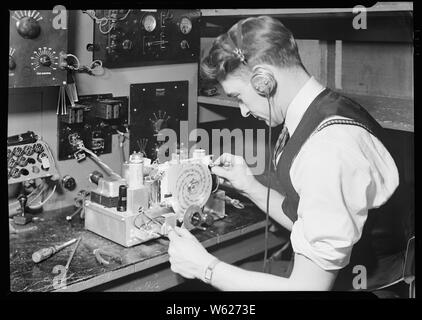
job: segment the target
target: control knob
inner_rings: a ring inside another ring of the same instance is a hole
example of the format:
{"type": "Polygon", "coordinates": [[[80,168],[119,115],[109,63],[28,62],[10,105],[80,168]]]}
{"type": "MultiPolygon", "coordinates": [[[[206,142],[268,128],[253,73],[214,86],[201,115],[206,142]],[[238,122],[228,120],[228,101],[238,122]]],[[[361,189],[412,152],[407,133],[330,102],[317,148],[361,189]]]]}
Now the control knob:
{"type": "Polygon", "coordinates": [[[180,44],[181,48],[184,50],[188,49],[190,47],[188,41],[186,40],[182,40],[180,44]]]}
{"type": "Polygon", "coordinates": [[[39,24],[34,18],[30,17],[24,17],[21,19],[16,23],[17,31],[23,38],[28,39],[33,39],[37,37],[40,33],[41,29],[39,24]]]}
{"type": "Polygon", "coordinates": [[[52,62],[50,56],[44,54],[39,57],[39,61],[42,66],[46,66],[47,67],[51,66],[52,62]]]}
{"type": "Polygon", "coordinates": [[[127,39],[123,41],[122,44],[122,48],[125,50],[131,50],[133,46],[133,42],[131,40],[127,39]]]}
{"type": "Polygon", "coordinates": [[[73,191],[76,187],[76,182],[74,178],[68,175],[67,174],[64,178],[63,176],[62,183],[64,188],[70,191],[73,191]]]}

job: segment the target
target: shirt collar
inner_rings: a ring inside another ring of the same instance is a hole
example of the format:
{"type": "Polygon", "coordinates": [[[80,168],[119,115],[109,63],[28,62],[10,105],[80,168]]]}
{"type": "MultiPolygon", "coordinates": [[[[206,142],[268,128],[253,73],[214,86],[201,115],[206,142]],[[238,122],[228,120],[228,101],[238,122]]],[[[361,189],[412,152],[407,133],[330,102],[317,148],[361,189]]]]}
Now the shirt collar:
{"type": "Polygon", "coordinates": [[[290,136],[292,136],[303,116],[307,109],[314,100],[325,88],[312,76],[304,85],[299,91],[290,103],[287,109],[285,121],[290,136]]]}

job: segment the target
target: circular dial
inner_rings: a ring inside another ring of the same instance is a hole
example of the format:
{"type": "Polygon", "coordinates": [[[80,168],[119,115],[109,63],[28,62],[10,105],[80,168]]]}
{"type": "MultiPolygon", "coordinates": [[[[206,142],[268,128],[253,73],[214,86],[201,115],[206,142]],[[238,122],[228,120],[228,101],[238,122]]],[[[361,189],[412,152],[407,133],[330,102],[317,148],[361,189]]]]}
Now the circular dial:
{"type": "Polygon", "coordinates": [[[156,23],[157,25],[156,19],[154,16],[149,14],[144,17],[142,21],[142,24],[146,31],[151,32],[156,28],[156,23]]]}
{"type": "Polygon", "coordinates": [[[191,32],[192,28],[192,23],[190,19],[186,17],[183,17],[180,22],[179,26],[180,30],[183,34],[189,34],[191,32]]]}
{"type": "Polygon", "coordinates": [[[29,58],[31,58],[31,64],[33,68],[34,71],[40,68],[46,68],[50,69],[55,70],[58,68],[58,59],[59,59],[56,53],[52,48],[44,47],[42,48],[38,48],[38,50],[33,52],[33,55],[29,58]]]}
{"type": "Polygon", "coordinates": [[[201,207],[206,203],[211,193],[212,183],[211,174],[207,166],[201,163],[191,163],[183,165],[177,176],[175,185],[172,193],[174,197],[172,205],[174,212],[179,215],[184,214],[188,207],[195,205],[201,207]]]}

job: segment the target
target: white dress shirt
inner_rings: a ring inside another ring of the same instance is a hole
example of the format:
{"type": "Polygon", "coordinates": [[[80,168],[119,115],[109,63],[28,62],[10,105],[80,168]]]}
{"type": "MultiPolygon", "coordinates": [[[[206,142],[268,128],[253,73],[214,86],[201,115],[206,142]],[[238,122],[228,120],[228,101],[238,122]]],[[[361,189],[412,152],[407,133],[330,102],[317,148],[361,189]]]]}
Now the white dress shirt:
{"type": "MultiPolygon", "coordinates": [[[[300,198],[298,206],[297,219],[293,226],[291,234],[291,241],[294,252],[305,256],[325,270],[341,269],[349,263],[352,247],[360,239],[369,209],[380,206],[387,201],[399,184],[398,170],[393,159],[381,142],[374,136],[364,129],[358,126],[348,125],[331,125],[318,132],[314,132],[304,144],[294,160],[290,170],[292,184],[300,198]]],[[[302,88],[291,102],[287,110],[285,122],[292,136],[304,113],[312,102],[325,88],[312,77],[302,88]]],[[[328,119],[339,118],[343,117],[336,116],[328,119]]]]}

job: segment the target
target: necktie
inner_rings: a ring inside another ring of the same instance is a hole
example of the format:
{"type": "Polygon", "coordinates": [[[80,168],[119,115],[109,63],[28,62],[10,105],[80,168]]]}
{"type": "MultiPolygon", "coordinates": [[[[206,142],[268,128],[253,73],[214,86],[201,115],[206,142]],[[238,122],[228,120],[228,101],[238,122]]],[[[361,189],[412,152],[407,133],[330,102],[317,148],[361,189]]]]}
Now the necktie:
{"type": "Polygon", "coordinates": [[[273,154],[273,164],[275,169],[277,164],[277,159],[282,152],[284,148],[290,137],[287,127],[287,126],[284,125],[282,130],[277,140],[273,154]]]}

